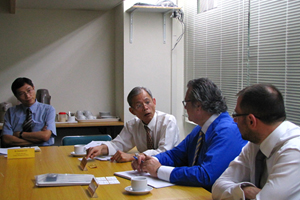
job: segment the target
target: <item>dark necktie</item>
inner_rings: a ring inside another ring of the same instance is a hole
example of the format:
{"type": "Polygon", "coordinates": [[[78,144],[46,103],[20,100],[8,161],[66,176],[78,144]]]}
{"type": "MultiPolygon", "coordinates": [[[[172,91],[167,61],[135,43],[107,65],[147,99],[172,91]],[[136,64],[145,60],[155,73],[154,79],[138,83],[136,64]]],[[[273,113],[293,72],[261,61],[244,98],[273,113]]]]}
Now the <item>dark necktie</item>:
{"type": "Polygon", "coordinates": [[[259,150],[256,156],[255,167],[255,184],[258,188],[262,188],[264,186],[261,184],[261,180],[265,167],[265,160],[266,156],[260,151],[262,150],[259,150]]]}
{"type": "Polygon", "coordinates": [[[154,146],[152,138],[150,134],[150,129],[146,126],[144,126],[145,130],[146,130],[147,138],[147,149],[154,149],[154,146]]]}
{"type": "Polygon", "coordinates": [[[195,152],[192,166],[194,166],[194,164],[195,164],[198,157],[200,148],[202,143],[203,134],[205,134],[201,131],[203,130],[200,130],[198,138],[195,152]]]}
{"type": "Polygon", "coordinates": [[[27,112],[26,118],[23,124],[23,131],[26,132],[31,132],[32,130],[32,121],[33,123],[32,117],[32,113],[29,107],[26,112],[27,112]]]}

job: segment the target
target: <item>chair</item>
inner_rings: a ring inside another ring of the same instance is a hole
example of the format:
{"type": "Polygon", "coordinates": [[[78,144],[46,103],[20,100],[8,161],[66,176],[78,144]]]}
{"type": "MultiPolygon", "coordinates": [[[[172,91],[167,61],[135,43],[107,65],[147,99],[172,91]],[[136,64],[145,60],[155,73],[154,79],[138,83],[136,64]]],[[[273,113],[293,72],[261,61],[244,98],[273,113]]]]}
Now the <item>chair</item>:
{"type": "Polygon", "coordinates": [[[110,135],[80,135],[78,136],[67,136],[63,137],[61,143],[63,146],[70,145],[83,144],[87,144],[91,142],[92,141],[111,141],[112,139],[110,135]]]}

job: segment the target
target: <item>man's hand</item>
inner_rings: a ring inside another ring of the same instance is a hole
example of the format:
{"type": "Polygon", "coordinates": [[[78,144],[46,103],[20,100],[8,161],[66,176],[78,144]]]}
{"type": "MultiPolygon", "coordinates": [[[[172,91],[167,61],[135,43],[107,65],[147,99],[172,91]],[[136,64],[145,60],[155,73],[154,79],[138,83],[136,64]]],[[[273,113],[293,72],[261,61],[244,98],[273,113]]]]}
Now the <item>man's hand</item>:
{"type": "Polygon", "coordinates": [[[107,150],[107,146],[105,145],[100,145],[98,146],[92,147],[87,150],[88,151],[87,154],[86,158],[90,158],[92,159],[97,156],[99,155],[103,155],[107,154],[108,153],[107,150]],[[105,152],[106,150],[106,153],[105,152]]]}
{"type": "Polygon", "coordinates": [[[149,172],[151,176],[156,177],[157,177],[157,171],[160,166],[161,166],[160,162],[156,159],[150,156],[146,156],[146,158],[142,165],[142,171],[147,172],[149,172]]]}
{"type": "Polygon", "coordinates": [[[14,136],[18,138],[20,137],[20,132],[14,132],[13,135],[14,136]]]}
{"type": "Polygon", "coordinates": [[[131,164],[131,165],[134,171],[135,170],[139,170],[137,171],[142,172],[142,165],[146,157],[145,154],[141,153],[143,154],[139,154],[138,159],[139,160],[133,160],[131,164]]]}
{"type": "Polygon", "coordinates": [[[128,162],[134,160],[133,155],[134,157],[134,154],[130,154],[122,152],[123,151],[118,150],[112,157],[111,159],[112,163],[113,161],[120,162],[128,162]]]}
{"type": "Polygon", "coordinates": [[[244,186],[246,187],[242,187],[242,188],[244,192],[246,200],[247,199],[255,199],[257,194],[262,190],[258,188],[253,186],[244,186]]]}

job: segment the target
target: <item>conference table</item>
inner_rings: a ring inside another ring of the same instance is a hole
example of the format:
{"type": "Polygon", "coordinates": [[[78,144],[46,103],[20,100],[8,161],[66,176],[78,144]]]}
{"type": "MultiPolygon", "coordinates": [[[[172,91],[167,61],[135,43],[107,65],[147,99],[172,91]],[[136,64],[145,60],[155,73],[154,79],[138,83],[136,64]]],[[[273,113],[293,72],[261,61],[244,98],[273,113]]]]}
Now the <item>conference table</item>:
{"type": "Polygon", "coordinates": [[[98,198],[92,198],[88,191],[88,185],[76,186],[39,187],[35,186],[35,176],[38,175],[50,173],[69,174],[92,174],[96,177],[101,177],[114,176],[114,172],[127,171],[132,169],[130,162],[123,163],[119,163],[107,161],[92,160],[87,162],[87,170],[82,170],[79,166],[80,162],[77,157],[73,157],[71,154],[74,148],[73,146],[51,146],[49,147],[40,147],[41,151],[39,152],[35,152],[35,158],[28,158],[8,159],[3,155],[0,156],[0,199],[4,200],[11,199],[33,200],[48,199],[70,199],[74,200],[79,199],[149,199],[196,199],[211,200],[211,193],[200,187],[194,187],[180,186],[176,185],[157,189],[153,188],[150,193],[142,195],[131,195],[124,188],[130,185],[130,180],[125,179],[117,176],[116,177],[120,184],[99,185],[97,192],[98,198]],[[96,167],[96,168],[89,167],[91,166],[96,167]]]}

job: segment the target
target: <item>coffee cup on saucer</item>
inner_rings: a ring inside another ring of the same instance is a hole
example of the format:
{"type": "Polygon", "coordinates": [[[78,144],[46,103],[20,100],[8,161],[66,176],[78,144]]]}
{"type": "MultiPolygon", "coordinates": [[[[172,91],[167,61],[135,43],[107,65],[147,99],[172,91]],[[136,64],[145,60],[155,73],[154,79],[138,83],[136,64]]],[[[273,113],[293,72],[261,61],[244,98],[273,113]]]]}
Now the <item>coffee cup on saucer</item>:
{"type": "Polygon", "coordinates": [[[146,177],[139,176],[131,178],[131,187],[133,191],[145,191],[147,188],[147,179],[146,177]]]}
{"type": "Polygon", "coordinates": [[[74,145],[74,153],[78,155],[86,154],[86,150],[85,145],[74,145]]]}

